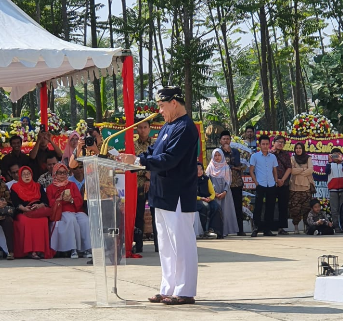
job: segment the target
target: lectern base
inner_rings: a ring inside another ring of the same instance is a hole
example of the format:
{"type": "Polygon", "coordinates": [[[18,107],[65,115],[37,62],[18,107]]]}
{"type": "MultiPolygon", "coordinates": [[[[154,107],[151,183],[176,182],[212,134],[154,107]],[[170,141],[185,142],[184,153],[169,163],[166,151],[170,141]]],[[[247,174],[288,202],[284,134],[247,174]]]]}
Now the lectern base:
{"type": "Polygon", "coordinates": [[[146,308],[146,305],[143,304],[136,301],[126,300],[122,300],[124,301],[120,301],[106,305],[97,304],[97,302],[83,302],[86,304],[91,306],[95,308],[125,308],[123,307],[130,308],[146,308]]]}

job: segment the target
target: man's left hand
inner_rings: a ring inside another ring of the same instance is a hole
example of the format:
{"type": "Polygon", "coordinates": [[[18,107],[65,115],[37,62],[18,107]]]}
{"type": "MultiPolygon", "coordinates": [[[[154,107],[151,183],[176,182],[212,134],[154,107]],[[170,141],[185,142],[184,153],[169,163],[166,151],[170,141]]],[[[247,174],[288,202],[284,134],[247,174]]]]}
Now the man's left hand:
{"type": "Polygon", "coordinates": [[[116,157],[116,159],[117,161],[129,164],[134,164],[135,160],[136,160],[136,156],[131,154],[125,154],[123,153],[116,157]]]}

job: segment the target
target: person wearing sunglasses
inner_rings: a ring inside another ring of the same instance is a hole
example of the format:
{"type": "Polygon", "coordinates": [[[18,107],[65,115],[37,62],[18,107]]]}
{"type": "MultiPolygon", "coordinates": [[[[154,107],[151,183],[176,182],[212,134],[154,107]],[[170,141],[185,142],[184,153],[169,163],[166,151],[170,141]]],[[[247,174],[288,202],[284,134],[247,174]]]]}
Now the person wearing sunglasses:
{"type": "Polygon", "coordinates": [[[47,194],[50,206],[53,207],[53,206],[57,200],[62,200],[62,216],[60,221],[55,226],[55,230],[51,237],[51,248],[56,251],[64,252],[71,251],[71,258],[76,260],[79,256],[78,251],[83,253],[83,257],[92,258],[89,222],[88,216],[83,211],[83,199],[79,190],[75,183],[68,181],[68,169],[63,163],[57,163],[53,169],[53,183],[47,187],[47,194]]]}

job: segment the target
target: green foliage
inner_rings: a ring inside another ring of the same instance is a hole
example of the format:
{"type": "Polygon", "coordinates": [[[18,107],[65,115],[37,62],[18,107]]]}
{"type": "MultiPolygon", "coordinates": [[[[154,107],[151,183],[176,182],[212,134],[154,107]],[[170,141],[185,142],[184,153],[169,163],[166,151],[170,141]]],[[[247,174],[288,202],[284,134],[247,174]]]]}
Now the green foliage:
{"type": "Polygon", "coordinates": [[[314,63],[312,66],[312,86],[314,90],[314,94],[311,100],[318,100],[318,106],[337,128],[343,129],[342,123],[343,107],[343,44],[331,52],[324,55],[319,55],[314,58],[314,63]]]}

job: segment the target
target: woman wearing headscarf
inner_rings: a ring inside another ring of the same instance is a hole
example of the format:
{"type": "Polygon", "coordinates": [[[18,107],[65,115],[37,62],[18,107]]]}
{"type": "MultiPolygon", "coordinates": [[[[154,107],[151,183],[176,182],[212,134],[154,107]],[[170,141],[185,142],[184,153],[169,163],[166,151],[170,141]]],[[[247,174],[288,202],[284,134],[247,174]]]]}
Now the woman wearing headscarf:
{"type": "Polygon", "coordinates": [[[70,158],[78,144],[79,138],[80,140],[80,135],[75,131],[74,131],[69,135],[68,140],[64,152],[62,156],[62,162],[67,166],[69,166],[69,162],[70,158]]]}
{"type": "Polygon", "coordinates": [[[27,125],[29,129],[29,131],[33,130],[29,117],[25,116],[21,118],[21,120],[22,126],[26,128],[27,125]]]}
{"type": "Polygon", "coordinates": [[[53,176],[53,181],[51,185],[47,187],[47,194],[49,201],[49,203],[52,207],[58,199],[62,201],[62,216],[60,221],[55,226],[54,232],[51,237],[51,248],[57,251],[65,252],[71,250],[71,258],[78,258],[78,254],[77,251],[84,252],[83,257],[92,258],[91,249],[90,233],[89,224],[89,217],[82,211],[83,200],[79,190],[75,183],[68,181],[68,169],[63,163],[59,163],[54,166],[52,174],[53,176]]]}
{"type": "Polygon", "coordinates": [[[298,225],[302,218],[305,226],[307,224],[307,216],[310,210],[310,201],[312,196],[310,190],[310,183],[314,184],[313,175],[312,177],[313,170],[313,166],[311,158],[305,151],[305,147],[303,143],[298,143],[295,145],[294,152],[295,152],[291,159],[292,169],[291,173],[290,186],[289,211],[291,219],[292,218],[295,230],[294,234],[299,234],[298,225]]]}
{"type": "Polygon", "coordinates": [[[11,192],[12,205],[16,208],[14,224],[14,256],[17,258],[23,257],[28,255],[34,259],[39,259],[40,257],[51,258],[52,253],[50,250],[49,239],[48,218],[51,214],[51,210],[48,206],[48,201],[44,189],[40,184],[33,181],[33,174],[31,168],[24,166],[19,169],[19,181],[12,185],[11,192]]]}
{"type": "Polygon", "coordinates": [[[236,234],[239,230],[235,210],[232,196],[230,188],[232,178],[231,169],[227,164],[222,150],[218,148],[213,150],[212,155],[211,161],[206,170],[206,174],[210,177],[213,187],[215,191],[216,200],[221,206],[223,214],[223,235],[225,236],[229,234],[236,234]]]}

